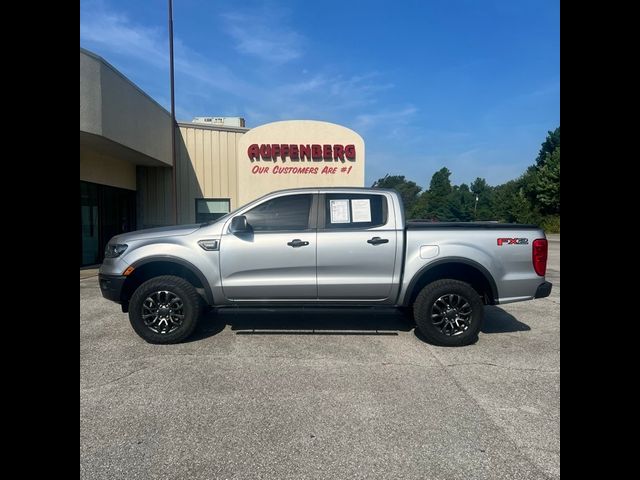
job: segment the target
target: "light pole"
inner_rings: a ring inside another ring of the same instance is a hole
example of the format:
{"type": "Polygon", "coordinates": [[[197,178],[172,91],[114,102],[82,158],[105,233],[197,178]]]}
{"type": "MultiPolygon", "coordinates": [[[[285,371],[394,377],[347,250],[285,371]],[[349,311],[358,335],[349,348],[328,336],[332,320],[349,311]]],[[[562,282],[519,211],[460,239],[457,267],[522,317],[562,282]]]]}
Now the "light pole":
{"type": "Polygon", "coordinates": [[[176,169],[175,126],[176,122],[175,117],[174,81],[174,65],[173,42],[173,0],[168,0],[169,28],[170,72],[170,86],[171,108],[171,126],[170,130],[171,134],[172,175],[172,199],[173,221],[174,225],[178,223],[177,218],[177,202],[176,169]]]}

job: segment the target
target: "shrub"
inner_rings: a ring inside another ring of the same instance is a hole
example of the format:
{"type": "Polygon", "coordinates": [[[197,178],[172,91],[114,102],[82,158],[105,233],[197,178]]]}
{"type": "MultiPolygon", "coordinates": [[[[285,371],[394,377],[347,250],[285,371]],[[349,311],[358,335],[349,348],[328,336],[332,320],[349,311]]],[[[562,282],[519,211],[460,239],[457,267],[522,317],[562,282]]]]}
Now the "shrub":
{"type": "Polygon", "coordinates": [[[548,216],[544,218],[541,224],[541,228],[543,228],[546,233],[560,233],[560,216],[548,216]]]}

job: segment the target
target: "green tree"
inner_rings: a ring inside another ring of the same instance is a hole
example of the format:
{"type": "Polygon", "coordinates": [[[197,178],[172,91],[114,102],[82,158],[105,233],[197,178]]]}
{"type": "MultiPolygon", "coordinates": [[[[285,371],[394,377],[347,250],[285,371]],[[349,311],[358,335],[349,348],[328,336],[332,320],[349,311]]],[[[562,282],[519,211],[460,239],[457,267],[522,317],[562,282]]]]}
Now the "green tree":
{"type": "Polygon", "coordinates": [[[545,141],[541,144],[541,148],[538,155],[536,159],[536,167],[541,167],[544,162],[547,158],[547,154],[552,154],[556,149],[560,147],[560,127],[558,126],[553,132],[549,131],[545,141]]]}
{"type": "Polygon", "coordinates": [[[454,186],[448,197],[449,206],[450,220],[455,221],[472,221],[474,218],[474,213],[475,195],[470,190],[467,184],[464,183],[459,186],[454,186]]]}
{"type": "Polygon", "coordinates": [[[415,202],[410,210],[408,209],[405,210],[407,219],[428,219],[427,209],[428,199],[428,191],[424,191],[421,195],[419,195],[415,202]]]}
{"type": "Polygon", "coordinates": [[[477,177],[471,184],[470,190],[474,195],[474,209],[475,211],[474,220],[495,220],[495,215],[493,207],[493,203],[494,187],[489,186],[484,178],[477,177]],[[478,199],[477,206],[475,204],[475,199],[476,195],[478,199]]]}
{"type": "Polygon", "coordinates": [[[511,223],[515,222],[520,223],[539,223],[541,219],[540,215],[525,193],[524,180],[524,175],[517,179],[509,181],[495,188],[495,192],[493,198],[493,209],[498,221],[511,223]]]}
{"type": "Polygon", "coordinates": [[[559,231],[560,199],[560,126],[554,132],[549,132],[536,159],[536,163],[527,169],[521,180],[524,193],[532,205],[532,213],[537,214],[543,224],[555,232],[559,231]]]}
{"type": "Polygon", "coordinates": [[[449,197],[453,190],[449,177],[451,173],[448,168],[444,167],[434,173],[431,179],[429,190],[422,193],[413,208],[411,214],[411,218],[416,218],[445,221],[455,218],[451,211],[449,197]]]}
{"type": "Polygon", "coordinates": [[[536,187],[539,169],[536,165],[530,165],[525,171],[518,179],[518,182],[523,191],[524,194],[532,204],[536,204],[537,188],[536,187]]]}
{"type": "Polygon", "coordinates": [[[522,188],[518,188],[511,199],[508,212],[513,221],[520,223],[539,223],[540,218],[539,216],[526,196],[522,188]]]}
{"type": "Polygon", "coordinates": [[[435,172],[432,177],[429,188],[429,193],[435,198],[443,198],[450,194],[452,190],[451,182],[449,178],[451,174],[451,172],[446,166],[435,172]]]}
{"type": "Polygon", "coordinates": [[[417,200],[422,188],[412,181],[406,180],[404,176],[386,174],[383,178],[379,179],[373,183],[372,188],[385,188],[394,189],[398,191],[402,198],[405,210],[407,213],[412,211],[413,207],[417,200]]]}
{"type": "Polygon", "coordinates": [[[492,209],[496,220],[503,222],[510,222],[514,221],[510,213],[510,207],[512,203],[512,199],[517,189],[516,182],[514,179],[496,187],[494,191],[492,209]]]}
{"type": "Polygon", "coordinates": [[[535,187],[536,199],[542,214],[560,215],[560,147],[558,146],[551,154],[547,153],[544,161],[537,174],[535,187]]]}
{"type": "Polygon", "coordinates": [[[471,184],[470,188],[471,192],[477,195],[479,195],[487,192],[490,188],[490,186],[489,186],[484,178],[477,177],[471,184]]]}

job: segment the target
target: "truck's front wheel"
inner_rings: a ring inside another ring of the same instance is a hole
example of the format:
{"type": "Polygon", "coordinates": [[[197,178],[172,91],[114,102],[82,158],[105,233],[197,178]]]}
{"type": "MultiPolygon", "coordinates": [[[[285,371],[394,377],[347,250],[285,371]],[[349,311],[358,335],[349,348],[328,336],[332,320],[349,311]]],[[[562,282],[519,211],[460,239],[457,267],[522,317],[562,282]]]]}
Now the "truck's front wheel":
{"type": "Polygon", "coordinates": [[[192,285],[181,277],[166,275],[153,278],[141,284],[135,291],[131,298],[129,306],[129,318],[134,331],[147,342],[157,344],[168,344],[179,343],[188,337],[194,330],[201,314],[201,303],[198,293],[192,285]]]}
{"type": "Polygon", "coordinates": [[[476,341],[484,315],[484,308],[479,294],[467,283],[451,279],[442,279],[434,282],[424,287],[417,297],[413,306],[415,323],[418,329],[430,343],[446,346],[458,346],[467,345],[476,341]]]}

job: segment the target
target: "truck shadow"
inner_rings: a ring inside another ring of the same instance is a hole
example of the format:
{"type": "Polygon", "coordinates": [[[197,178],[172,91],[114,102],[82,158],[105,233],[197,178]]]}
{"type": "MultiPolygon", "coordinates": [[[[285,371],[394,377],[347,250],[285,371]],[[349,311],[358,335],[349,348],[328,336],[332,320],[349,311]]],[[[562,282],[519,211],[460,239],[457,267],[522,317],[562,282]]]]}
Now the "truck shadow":
{"type": "Polygon", "coordinates": [[[410,331],[414,326],[412,320],[401,311],[390,308],[294,308],[226,308],[204,314],[195,332],[187,341],[195,341],[215,335],[229,325],[237,335],[398,335],[398,331],[410,331]]]}
{"type": "MultiPolygon", "coordinates": [[[[485,306],[485,317],[480,331],[484,334],[504,333],[520,331],[528,331],[532,329],[529,326],[519,321],[512,315],[501,308],[494,306],[485,306]]],[[[431,344],[418,329],[414,329],[414,334],[418,339],[425,343],[431,344]]],[[[470,344],[474,345],[480,339],[476,337],[474,341],[470,344]]]]}
{"type": "MultiPolygon", "coordinates": [[[[238,335],[398,335],[398,331],[411,331],[414,327],[413,319],[402,311],[390,308],[316,308],[312,307],[298,308],[230,308],[210,312],[204,315],[194,333],[187,341],[195,341],[210,337],[220,332],[228,325],[238,335]]],[[[517,320],[514,316],[497,306],[486,306],[485,311],[485,319],[481,331],[485,334],[504,333],[530,330],[529,326],[517,320]]],[[[415,334],[418,339],[425,341],[422,335],[416,330],[415,334]]]]}
{"type": "Polygon", "coordinates": [[[486,334],[514,332],[521,331],[528,331],[532,329],[529,326],[517,320],[514,316],[497,306],[485,306],[485,316],[481,332],[486,334]]]}

